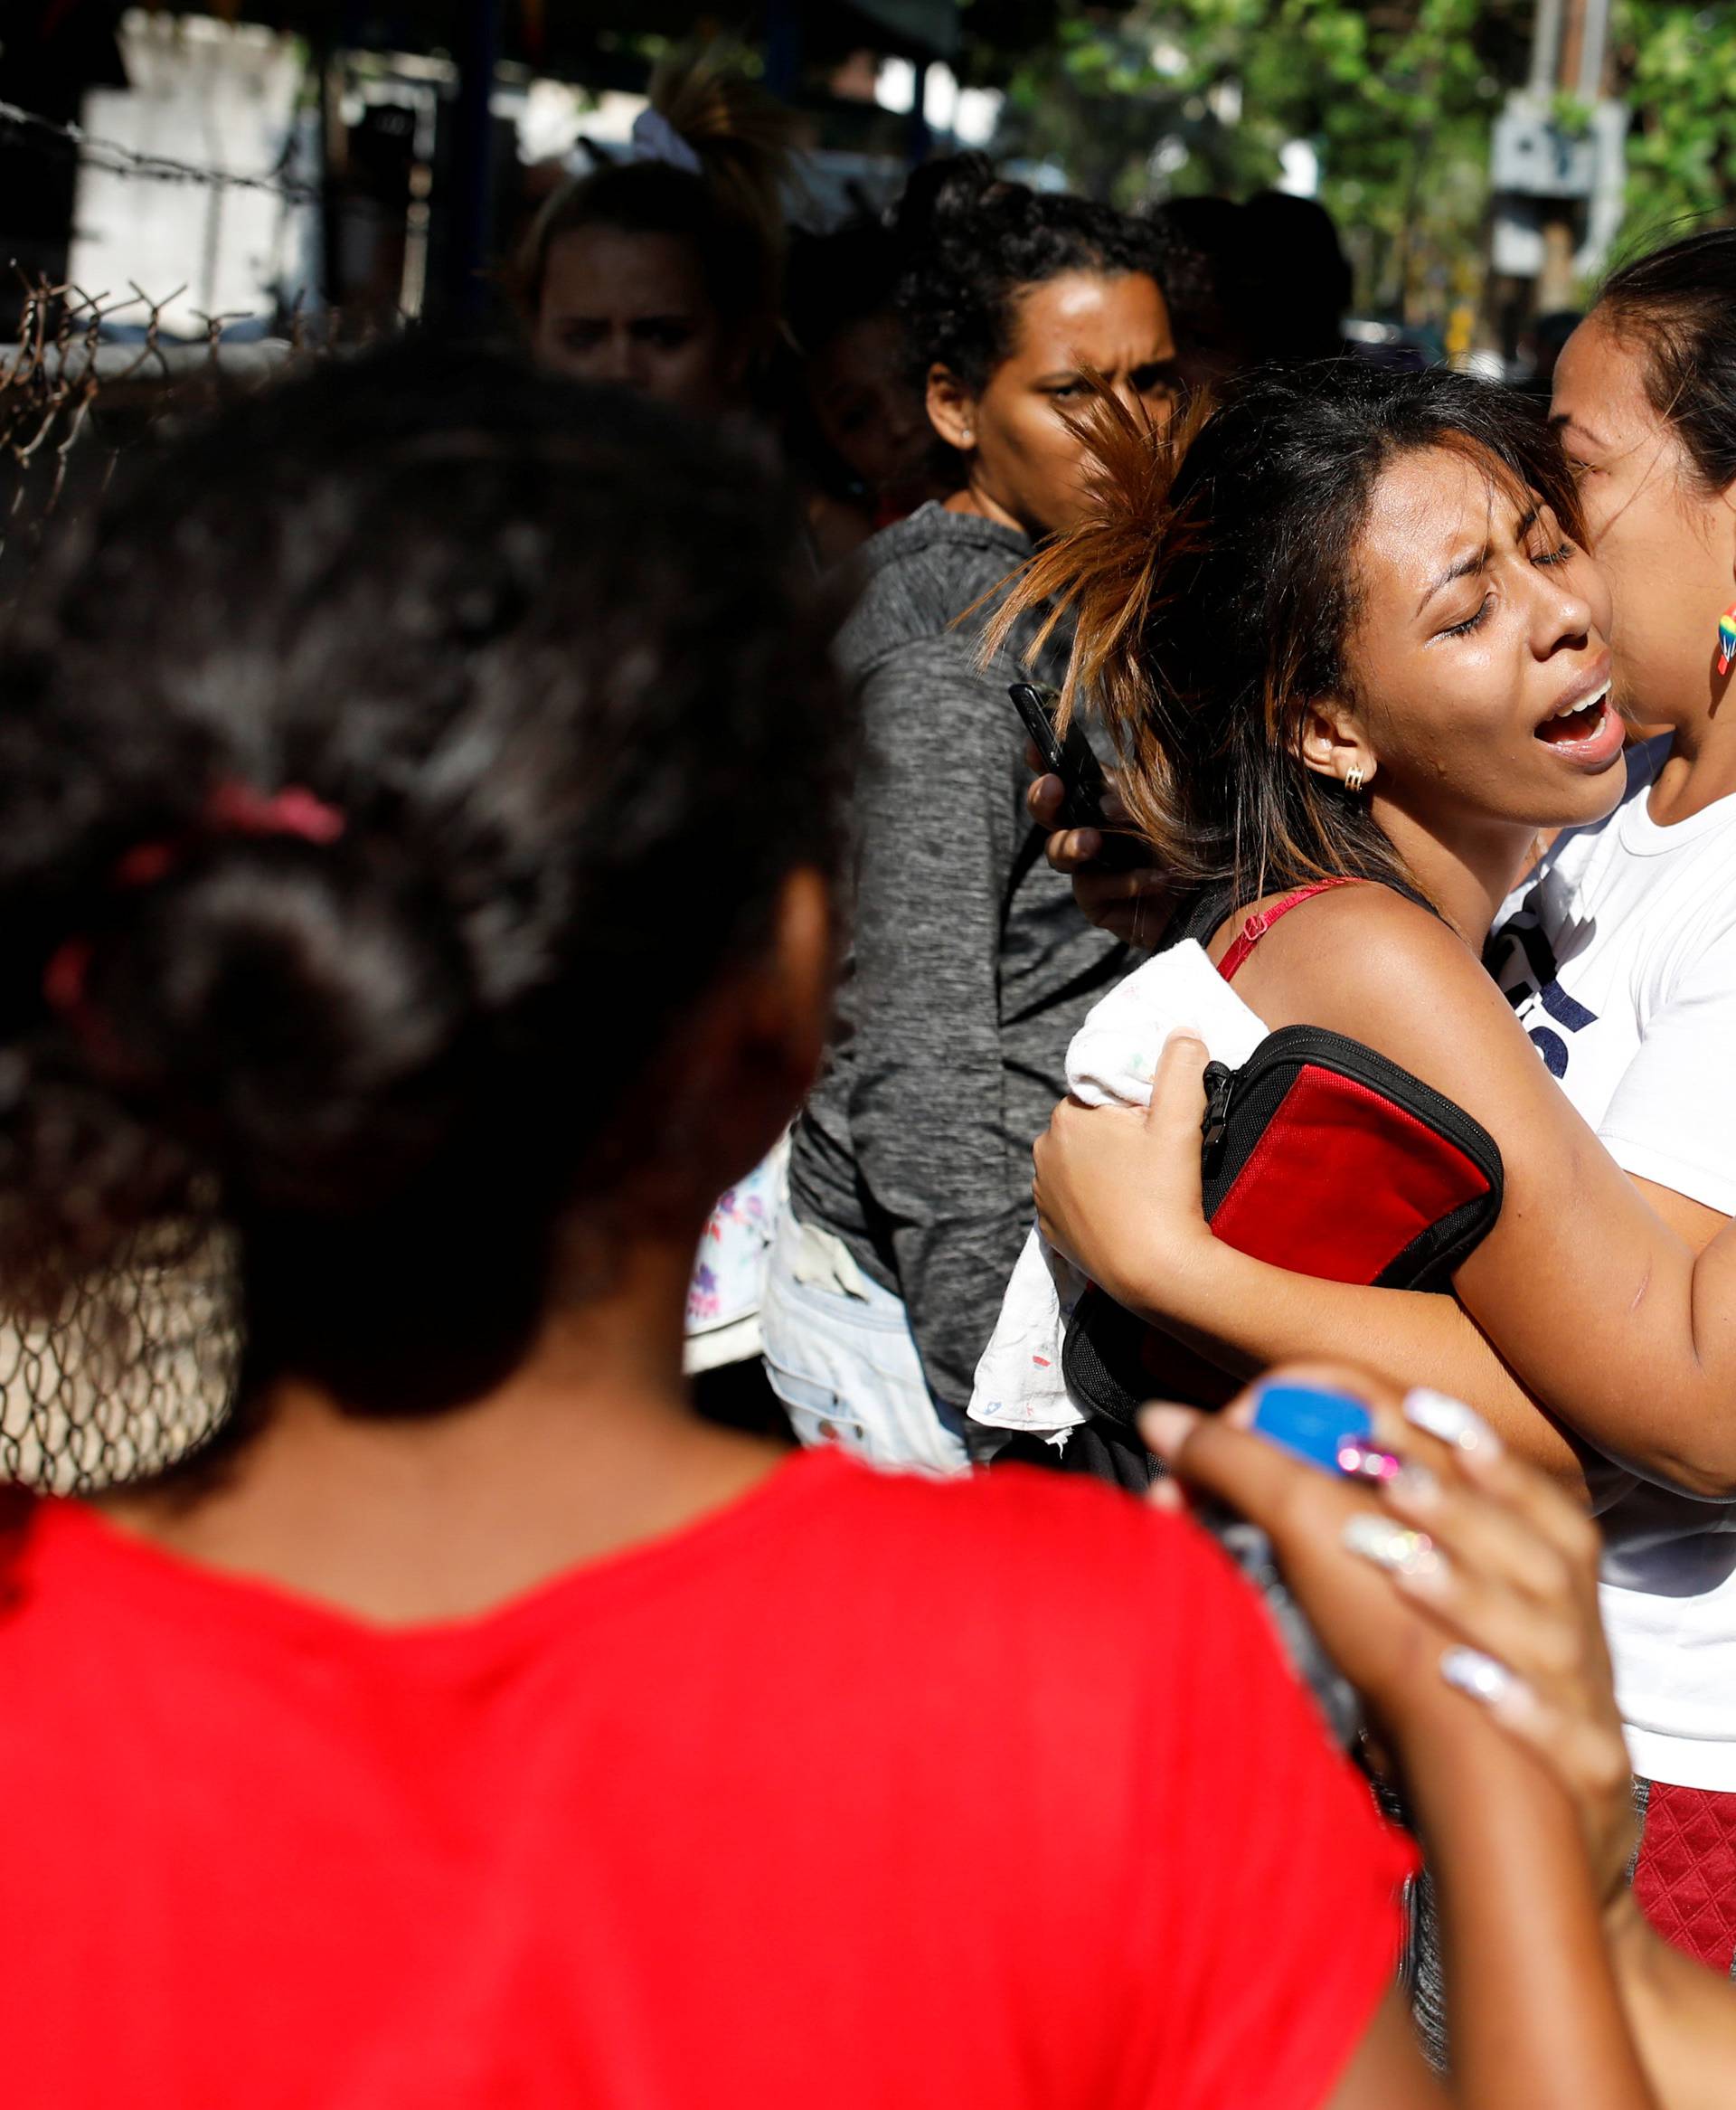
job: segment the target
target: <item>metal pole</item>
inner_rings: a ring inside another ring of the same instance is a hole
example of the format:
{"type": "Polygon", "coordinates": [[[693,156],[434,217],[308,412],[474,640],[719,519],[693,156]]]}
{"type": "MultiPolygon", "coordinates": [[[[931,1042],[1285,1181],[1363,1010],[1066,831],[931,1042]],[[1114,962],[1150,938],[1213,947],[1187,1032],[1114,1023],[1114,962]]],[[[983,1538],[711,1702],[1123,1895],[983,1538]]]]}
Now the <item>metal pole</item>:
{"type": "Polygon", "coordinates": [[[912,86],[907,156],[911,167],[919,166],[927,158],[930,141],[925,113],[926,90],[929,62],[922,58],[912,61],[912,86]]]}
{"type": "Polygon", "coordinates": [[[346,158],[342,113],[342,82],[340,62],[334,48],[322,38],[312,46],[312,62],[317,70],[318,95],[318,136],[317,173],[320,255],[318,282],[328,330],[342,300],[341,265],[342,219],[337,195],[338,171],[346,158]]]}
{"type": "Polygon", "coordinates": [[[466,30],[460,52],[458,86],[453,111],[453,143],[448,172],[446,311],[449,319],[459,324],[476,321],[484,310],[488,292],[485,277],[493,234],[493,135],[491,109],[500,41],[500,0],[473,0],[460,14],[466,30]]]}
{"type": "Polygon", "coordinates": [[[1580,99],[1588,105],[1596,104],[1603,96],[1605,61],[1610,14],[1610,0],[1586,0],[1582,24],[1578,90],[1580,99]]]}
{"type": "Polygon", "coordinates": [[[1538,0],[1534,24],[1528,88],[1531,95],[1546,101],[1555,90],[1561,27],[1562,0],[1538,0]]]}
{"type": "Polygon", "coordinates": [[[797,0],[769,0],[766,16],[765,50],[765,86],[770,93],[788,104],[796,99],[801,85],[802,26],[797,0]]]}

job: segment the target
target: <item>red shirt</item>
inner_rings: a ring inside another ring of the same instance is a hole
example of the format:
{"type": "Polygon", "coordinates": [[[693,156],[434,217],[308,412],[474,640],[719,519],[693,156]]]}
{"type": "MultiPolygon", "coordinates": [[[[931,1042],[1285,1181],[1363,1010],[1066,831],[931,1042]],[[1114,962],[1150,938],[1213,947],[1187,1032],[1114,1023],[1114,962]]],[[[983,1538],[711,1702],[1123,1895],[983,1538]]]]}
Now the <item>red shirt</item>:
{"type": "Polygon", "coordinates": [[[30,1506],[0,1567],[0,2068],[7,2110],[642,2110],[1120,2108],[1297,2110],[1323,2103],[1387,1983],[1399,1938],[1393,1888],[1407,1861],[1275,1650],[1261,1608],[1205,1538],[1109,1490],[1014,1470],[954,1486],[878,1476],[822,1452],[793,1459],[742,1500],[676,1534],[582,1567],[475,1622],[392,1631],[170,1556],[70,1502],[30,1506]]]}

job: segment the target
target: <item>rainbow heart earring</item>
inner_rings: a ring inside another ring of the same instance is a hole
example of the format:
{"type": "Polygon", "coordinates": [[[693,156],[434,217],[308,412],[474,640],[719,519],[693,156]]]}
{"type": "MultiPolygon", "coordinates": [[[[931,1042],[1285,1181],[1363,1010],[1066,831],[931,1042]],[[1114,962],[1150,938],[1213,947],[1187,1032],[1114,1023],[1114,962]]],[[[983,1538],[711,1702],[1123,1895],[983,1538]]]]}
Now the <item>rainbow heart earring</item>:
{"type": "Polygon", "coordinates": [[[1721,617],[1718,627],[1719,652],[1718,671],[1721,676],[1727,674],[1736,655],[1736,603],[1721,617]]]}

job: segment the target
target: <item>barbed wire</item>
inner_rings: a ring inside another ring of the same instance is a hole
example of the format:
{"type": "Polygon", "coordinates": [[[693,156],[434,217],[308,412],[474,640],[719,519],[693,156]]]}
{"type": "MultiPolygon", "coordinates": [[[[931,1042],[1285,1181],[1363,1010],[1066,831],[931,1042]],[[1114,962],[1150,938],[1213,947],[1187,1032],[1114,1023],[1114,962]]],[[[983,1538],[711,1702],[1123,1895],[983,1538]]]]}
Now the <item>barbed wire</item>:
{"type": "MultiPolygon", "coordinates": [[[[316,346],[298,298],[280,336],[238,342],[224,336],[229,326],[254,317],[194,311],[203,334],[193,341],[171,335],[163,317],[186,288],[153,299],[136,282],[120,297],[18,273],[23,298],[13,341],[0,346],[0,487],[12,487],[0,504],[0,558],[22,523],[39,539],[59,503],[73,457],[101,393],[136,382],[171,383],[199,376],[246,384],[316,346]],[[118,322],[128,334],[120,340],[111,334],[118,322]]],[[[104,478],[112,468],[115,444],[108,444],[101,467],[104,478]]],[[[327,335],[337,318],[323,317],[327,335]]]]}
{"type": "MultiPolygon", "coordinates": [[[[152,181],[259,191],[297,203],[316,203],[320,195],[317,186],[288,175],[252,175],[201,167],[164,156],[145,153],[92,136],[78,124],[52,119],[0,100],[0,126],[54,141],[76,151],[87,165],[110,174],[152,181]]],[[[288,166],[292,143],[288,141],[279,170],[288,166]]]]}

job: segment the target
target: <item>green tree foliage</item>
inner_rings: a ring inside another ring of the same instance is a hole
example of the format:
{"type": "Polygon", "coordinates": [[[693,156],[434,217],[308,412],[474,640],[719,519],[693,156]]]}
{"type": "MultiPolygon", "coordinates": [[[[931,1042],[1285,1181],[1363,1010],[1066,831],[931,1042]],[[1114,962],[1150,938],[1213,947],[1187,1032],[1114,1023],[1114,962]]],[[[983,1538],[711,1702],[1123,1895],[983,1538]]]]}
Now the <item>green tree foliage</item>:
{"type": "Polygon", "coordinates": [[[1619,0],[1615,19],[1618,66],[1634,116],[1628,144],[1628,214],[1622,246],[1637,249],[1683,222],[1736,221],[1736,9],[1724,1],[1699,7],[1675,0],[1619,0]]]}
{"type": "Polygon", "coordinates": [[[1116,11],[1063,0],[1053,41],[1006,69],[1014,136],[1021,150],[1057,160],[1074,181],[1122,200],[1208,190],[1239,195],[1277,179],[1283,144],[1306,139],[1321,154],[1323,201],[1352,234],[1365,298],[1438,317],[1462,290],[1460,258],[1480,247],[1489,125],[1523,57],[1529,0],[1142,0],[1116,11]]]}
{"type": "MultiPolygon", "coordinates": [[[[1009,147],[1055,162],[1081,187],[1125,201],[1205,190],[1238,196],[1277,179],[1283,144],[1306,139],[1321,155],[1321,197],[1346,232],[1363,303],[1437,323],[1474,293],[1485,250],[1490,128],[1508,92],[1525,80],[1536,0],[1130,0],[1118,7],[1058,0],[1052,33],[1033,45],[997,42],[1010,0],[967,0],[973,71],[1009,90],[1009,147]]],[[[1627,241],[1687,217],[1736,218],[1736,7],[1728,0],[1616,0],[1614,86],[1634,107],[1627,241]]]]}

